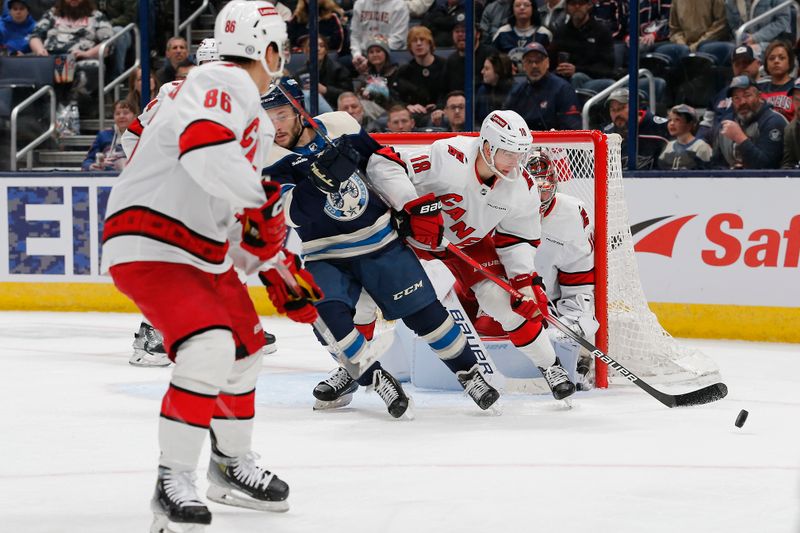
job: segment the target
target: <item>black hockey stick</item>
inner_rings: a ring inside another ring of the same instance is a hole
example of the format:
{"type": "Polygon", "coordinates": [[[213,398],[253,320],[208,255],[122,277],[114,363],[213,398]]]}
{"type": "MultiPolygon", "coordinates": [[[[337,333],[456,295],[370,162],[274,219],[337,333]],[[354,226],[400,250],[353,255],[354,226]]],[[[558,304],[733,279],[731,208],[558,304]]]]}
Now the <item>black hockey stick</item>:
{"type": "MultiPolygon", "coordinates": [[[[592,355],[612,368],[667,407],[678,407],[704,404],[716,401],[726,397],[728,390],[724,383],[717,383],[688,393],[673,395],[658,391],[614,359],[574,332],[557,318],[549,315],[546,318],[547,322],[578,343],[592,355]]],[[[448,244],[446,249],[464,261],[485,277],[499,286],[516,299],[516,301],[521,301],[523,295],[502,278],[490,272],[464,252],[452,244],[448,244]]]]}

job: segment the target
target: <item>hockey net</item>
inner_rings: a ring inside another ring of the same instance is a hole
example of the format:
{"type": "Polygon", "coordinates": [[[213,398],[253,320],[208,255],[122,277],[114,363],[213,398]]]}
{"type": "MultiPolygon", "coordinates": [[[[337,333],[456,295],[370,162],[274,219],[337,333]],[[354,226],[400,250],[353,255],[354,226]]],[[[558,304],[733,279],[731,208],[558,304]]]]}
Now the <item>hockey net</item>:
{"type": "MultiPolygon", "coordinates": [[[[597,131],[534,132],[535,144],[549,155],[558,172],[560,192],[575,196],[583,201],[594,224],[595,232],[596,313],[600,326],[595,338],[595,344],[636,374],[653,383],[668,383],[701,382],[718,378],[718,368],[713,360],[701,352],[682,345],[663,329],[649,308],[640,281],[628,217],[623,185],[621,159],[621,138],[617,135],[608,136],[597,131]]],[[[417,133],[413,134],[381,134],[375,136],[379,143],[399,146],[425,146],[436,140],[455,135],[451,133],[417,133]]],[[[608,377],[606,365],[598,362],[595,373],[595,382],[598,387],[606,387],[609,383],[628,383],[625,378],[608,377]]]]}

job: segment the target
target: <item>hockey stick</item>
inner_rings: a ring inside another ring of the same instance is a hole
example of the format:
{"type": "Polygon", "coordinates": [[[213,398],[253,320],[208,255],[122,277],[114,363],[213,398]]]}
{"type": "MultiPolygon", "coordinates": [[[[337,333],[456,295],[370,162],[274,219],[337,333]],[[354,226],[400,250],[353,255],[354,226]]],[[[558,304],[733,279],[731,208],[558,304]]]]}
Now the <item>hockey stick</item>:
{"type": "MultiPolygon", "coordinates": [[[[378,359],[377,354],[373,357],[365,357],[362,361],[355,363],[350,360],[320,315],[317,318],[312,324],[313,328],[325,342],[340,363],[351,376],[357,379],[378,359]]],[[[283,252],[280,252],[277,257],[277,261],[272,265],[276,270],[295,298],[300,298],[302,294],[302,290],[294,276],[289,270],[283,262],[284,256],[283,252]]]]}
{"type": "MultiPolygon", "coordinates": [[[[688,393],[673,395],[656,390],[628,369],[585,339],[576,333],[557,318],[552,316],[546,316],[547,322],[578,343],[592,355],[609,366],[667,407],[678,407],[704,404],[719,400],[725,397],[728,391],[727,386],[723,383],[716,383],[688,393]]],[[[502,278],[490,272],[463,251],[451,244],[447,244],[447,249],[452,253],[471,266],[482,275],[502,288],[518,301],[522,301],[523,295],[502,278]]]]}

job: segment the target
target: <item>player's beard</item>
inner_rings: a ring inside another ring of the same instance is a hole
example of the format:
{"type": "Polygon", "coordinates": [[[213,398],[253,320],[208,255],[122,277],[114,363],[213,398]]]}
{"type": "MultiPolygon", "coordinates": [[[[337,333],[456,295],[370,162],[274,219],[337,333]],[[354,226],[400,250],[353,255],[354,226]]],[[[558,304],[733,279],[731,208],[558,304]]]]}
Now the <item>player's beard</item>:
{"type": "Polygon", "coordinates": [[[299,116],[297,116],[295,121],[291,130],[286,132],[287,137],[288,138],[282,141],[278,141],[276,135],[276,143],[282,147],[290,150],[296,146],[301,135],[302,135],[303,129],[301,121],[299,120],[299,116]]]}

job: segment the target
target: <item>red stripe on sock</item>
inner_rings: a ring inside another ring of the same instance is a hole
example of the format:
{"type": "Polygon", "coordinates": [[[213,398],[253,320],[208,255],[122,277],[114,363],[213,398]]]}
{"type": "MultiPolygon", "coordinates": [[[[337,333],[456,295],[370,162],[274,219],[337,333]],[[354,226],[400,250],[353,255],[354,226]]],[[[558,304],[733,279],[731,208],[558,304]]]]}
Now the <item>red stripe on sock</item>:
{"type": "Polygon", "coordinates": [[[199,427],[206,428],[210,427],[210,423],[217,396],[197,393],[171,385],[170,386],[162,401],[161,415],[172,420],[199,427]]]}
{"type": "Polygon", "coordinates": [[[217,419],[250,419],[254,417],[255,411],[254,402],[255,404],[255,390],[246,393],[238,395],[232,395],[220,393],[216,402],[213,417],[217,419]]]}
{"type": "Polygon", "coordinates": [[[527,345],[535,341],[541,332],[542,330],[542,321],[535,321],[529,320],[524,322],[522,326],[513,331],[508,333],[510,339],[514,345],[518,347],[527,345]]]}

